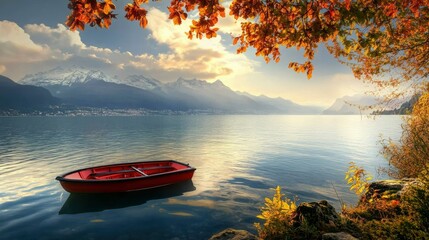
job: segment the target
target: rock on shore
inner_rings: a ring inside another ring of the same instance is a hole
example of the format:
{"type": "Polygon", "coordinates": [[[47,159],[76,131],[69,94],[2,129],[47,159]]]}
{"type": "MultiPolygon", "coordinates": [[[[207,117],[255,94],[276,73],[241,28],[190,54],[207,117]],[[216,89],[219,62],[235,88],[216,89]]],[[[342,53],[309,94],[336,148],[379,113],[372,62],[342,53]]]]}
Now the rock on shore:
{"type": "Polygon", "coordinates": [[[244,230],[238,230],[230,228],[228,228],[212,236],[209,240],[257,240],[257,237],[249,232],[244,230]]]}
{"type": "Polygon", "coordinates": [[[369,186],[367,193],[361,198],[360,203],[364,203],[370,201],[380,199],[399,200],[404,193],[408,191],[409,187],[416,184],[419,184],[418,180],[411,178],[404,178],[406,179],[394,180],[384,180],[372,182],[369,186]]]}

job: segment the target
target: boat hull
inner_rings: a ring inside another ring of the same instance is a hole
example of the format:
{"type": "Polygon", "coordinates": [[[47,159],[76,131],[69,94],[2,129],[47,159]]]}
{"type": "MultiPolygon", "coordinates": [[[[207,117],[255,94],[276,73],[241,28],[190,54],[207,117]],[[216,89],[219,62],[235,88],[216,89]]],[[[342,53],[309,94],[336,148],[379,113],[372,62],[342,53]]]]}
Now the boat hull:
{"type": "MultiPolygon", "coordinates": [[[[196,169],[175,161],[169,161],[176,164],[180,164],[187,167],[182,169],[148,175],[144,175],[135,177],[114,179],[73,179],[67,178],[80,171],[82,172],[97,168],[116,166],[114,165],[109,165],[79,170],[64,174],[56,178],[65,190],[71,193],[107,193],[126,192],[143,190],[174,184],[192,179],[194,172],[196,169]]],[[[121,164],[121,166],[130,166],[140,164],[143,162],[137,163],[121,164]]]]}

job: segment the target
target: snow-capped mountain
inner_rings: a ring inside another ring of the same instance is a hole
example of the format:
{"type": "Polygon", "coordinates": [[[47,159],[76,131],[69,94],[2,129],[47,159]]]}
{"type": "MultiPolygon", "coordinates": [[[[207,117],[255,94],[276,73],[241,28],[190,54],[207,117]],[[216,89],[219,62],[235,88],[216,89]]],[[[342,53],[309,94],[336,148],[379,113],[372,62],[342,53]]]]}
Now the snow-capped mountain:
{"type": "Polygon", "coordinates": [[[181,77],[179,77],[175,82],[171,82],[166,84],[166,88],[167,87],[171,89],[181,89],[196,90],[200,91],[201,90],[228,90],[232,91],[232,90],[223,84],[220,80],[216,80],[215,82],[211,83],[208,82],[203,80],[193,79],[185,79],[181,77]]]}
{"type": "Polygon", "coordinates": [[[81,68],[70,68],[66,69],[58,67],[51,70],[34,74],[27,75],[19,82],[22,84],[41,86],[59,85],[64,86],[70,86],[77,83],[85,83],[92,80],[101,80],[107,82],[117,82],[118,80],[110,77],[100,71],[96,70],[92,70],[81,68]]]}
{"type": "Polygon", "coordinates": [[[62,100],[63,103],[71,105],[95,107],[122,108],[145,108],[158,110],[167,108],[164,98],[150,91],[136,87],[124,84],[117,78],[113,78],[100,71],[81,68],[56,68],[48,71],[25,76],[20,82],[22,83],[44,87],[50,91],[52,95],[62,100]]]}
{"type": "Polygon", "coordinates": [[[146,90],[152,90],[157,89],[161,90],[163,88],[163,84],[159,81],[156,79],[148,77],[141,75],[131,75],[127,77],[122,81],[116,83],[120,83],[135,87],[146,90]]]}

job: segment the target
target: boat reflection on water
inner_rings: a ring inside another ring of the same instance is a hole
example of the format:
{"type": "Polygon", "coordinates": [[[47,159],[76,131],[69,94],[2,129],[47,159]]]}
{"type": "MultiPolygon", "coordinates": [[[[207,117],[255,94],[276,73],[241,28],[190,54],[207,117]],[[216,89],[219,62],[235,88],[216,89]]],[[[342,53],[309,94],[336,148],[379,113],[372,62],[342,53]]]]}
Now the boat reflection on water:
{"type": "Polygon", "coordinates": [[[133,192],[104,194],[87,194],[71,193],[63,205],[59,212],[59,215],[64,214],[76,214],[90,212],[98,212],[106,210],[123,208],[140,205],[152,200],[169,198],[183,195],[184,193],[196,190],[195,186],[193,184],[192,180],[162,187],[133,192]]]}

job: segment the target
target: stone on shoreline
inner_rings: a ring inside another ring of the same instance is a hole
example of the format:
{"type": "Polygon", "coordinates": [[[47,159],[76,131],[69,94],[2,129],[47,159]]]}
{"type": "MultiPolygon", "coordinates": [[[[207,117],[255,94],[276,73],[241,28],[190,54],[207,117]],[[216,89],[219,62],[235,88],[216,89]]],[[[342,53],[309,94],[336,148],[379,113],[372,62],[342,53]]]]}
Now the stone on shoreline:
{"type": "Polygon", "coordinates": [[[327,233],[322,235],[322,240],[356,240],[358,239],[354,237],[350,234],[345,232],[338,232],[336,233],[327,233]]]}
{"type": "Polygon", "coordinates": [[[341,221],[340,217],[333,206],[329,204],[326,200],[324,200],[317,202],[304,202],[299,205],[293,217],[294,227],[298,227],[304,224],[316,228],[318,231],[325,232],[333,231],[337,229],[341,226],[341,221]]]}
{"type": "Polygon", "coordinates": [[[370,183],[367,193],[360,198],[360,203],[364,203],[368,202],[372,200],[384,199],[389,200],[400,200],[401,196],[408,190],[411,185],[418,184],[418,180],[411,178],[406,178],[399,180],[385,180],[377,181],[370,183]]]}
{"type": "Polygon", "coordinates": [[[244,230],[238,230],[230,228],[228,228],[212,236],[209,240],[257,240],[257,237],[249,232],[244,230]]]}

